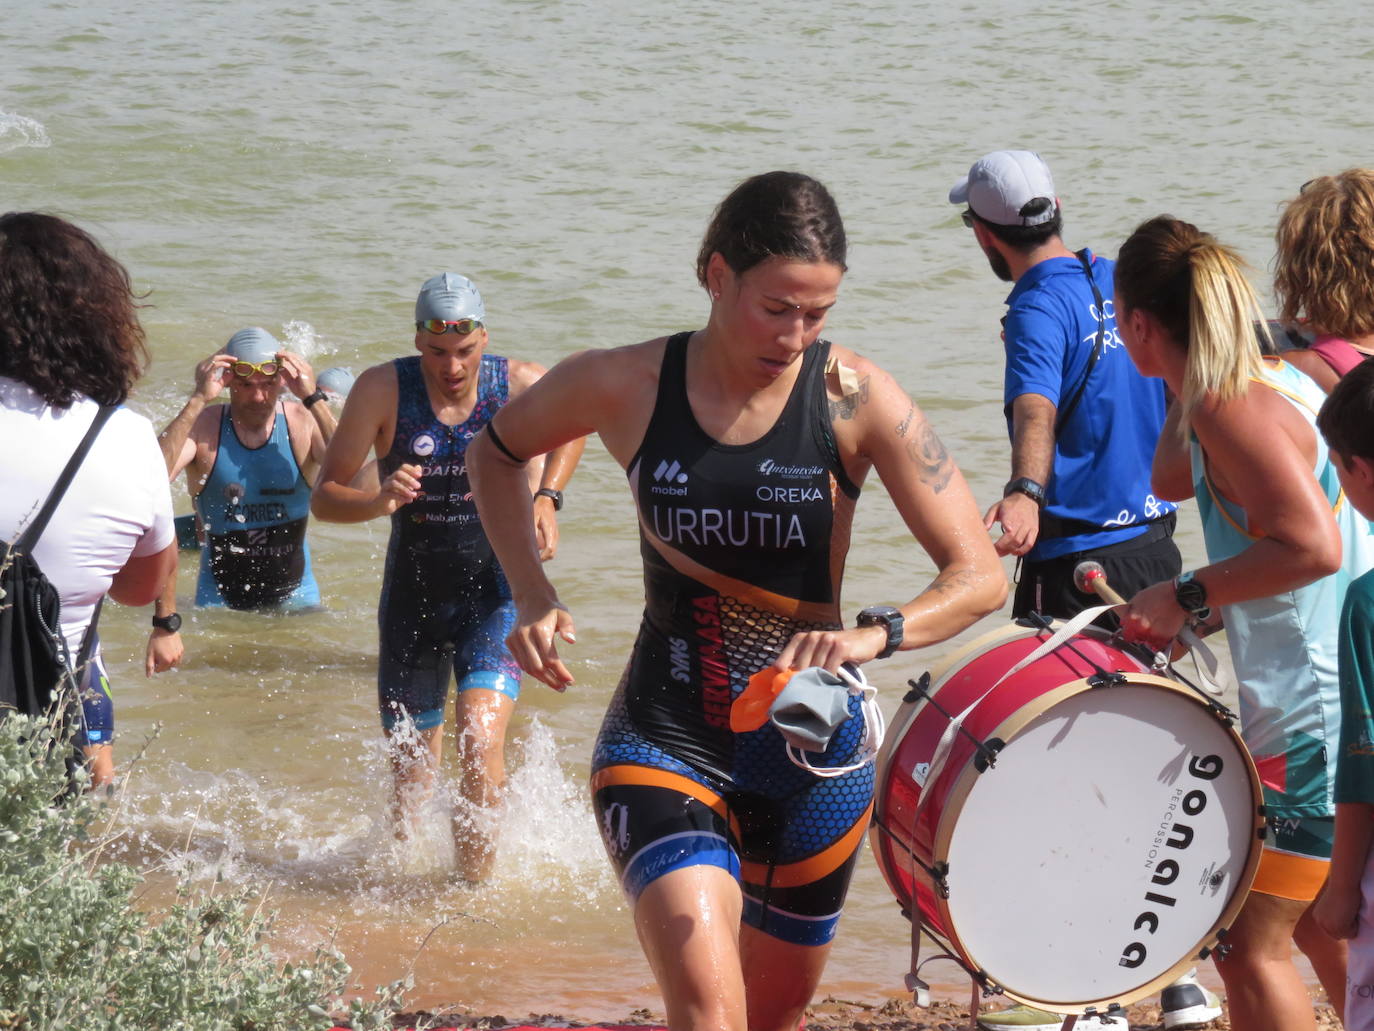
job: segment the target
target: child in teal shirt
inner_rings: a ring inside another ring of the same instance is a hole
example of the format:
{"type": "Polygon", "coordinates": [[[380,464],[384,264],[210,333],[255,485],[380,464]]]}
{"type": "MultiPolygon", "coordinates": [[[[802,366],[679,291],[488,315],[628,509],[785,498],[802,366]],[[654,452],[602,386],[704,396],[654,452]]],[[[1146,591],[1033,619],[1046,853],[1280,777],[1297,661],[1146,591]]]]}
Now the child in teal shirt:
{"type": "MultiPolygon", "coordinates": [[[[1320,926],[1335,938],[1350,940],[1344,1025],[1347,1031],[1374,1031],[1374,695],[1374,574],[1373,570],[1352,582],[1344,602],[1340,627],[1339,675],[1342,717],[1335,789],[1336,814],[1334,846],[1328,881],[1312,912],[1320,926]]],[[[1366,361],[1347,374],[1335,387],[1318,416],[1318,426],[1331,451],[1347,501],[1367,518],[1374,518],[1374,361],[1366,361]]]]}

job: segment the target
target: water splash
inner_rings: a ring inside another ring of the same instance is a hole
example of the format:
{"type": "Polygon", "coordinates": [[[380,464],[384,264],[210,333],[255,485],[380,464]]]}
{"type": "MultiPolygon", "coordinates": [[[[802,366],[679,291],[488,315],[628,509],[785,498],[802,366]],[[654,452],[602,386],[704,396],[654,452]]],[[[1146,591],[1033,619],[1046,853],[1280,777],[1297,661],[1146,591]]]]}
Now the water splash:
{"type": "Polygon", "coordinates": [[[52,142],[43,125],[36,120],[17,114],[0,110],[0,154],[25,147],[39,149],[51,147],[52,142]]]}
{"type": "Polygon", "coordinates": [[[311,324],[302,320],[289,320],[283,324],[281,338],[288,348],[308,359],[314,359],[320,351],[320,346],[317,333],[311,324]]]}
{"type": "Polygon", "coordinates": [[[477,916],[521,925],[551,907],[561,911],[618,909],[619,894],[602,850],[583,782],[569,777],[558,763],[559,745],[537,716],[509,747],[509,774],[503,802],[495,813],[481,812],[481,820],[498,819],[496,863],[491,880],[475,886],[460,877],[452,834],[466,816],[454,765],[446,761],[428,799],[417,805],[405,840],[396,838],[391,818],[391,771],[387,745],[379,738],[359,742],[353,756],[339,756],[332,769],[340,782],[328,786],[285,783],[283,776],[239,769],[212,772],[173,762],[151,770],[126,793],[128,832],[119,850],[125,859],[146,870],[198,882],[273,883],[276,891],[313,899],[326,909],[352,895],[355,904],[394,914],[433,903],[477,916]]]}

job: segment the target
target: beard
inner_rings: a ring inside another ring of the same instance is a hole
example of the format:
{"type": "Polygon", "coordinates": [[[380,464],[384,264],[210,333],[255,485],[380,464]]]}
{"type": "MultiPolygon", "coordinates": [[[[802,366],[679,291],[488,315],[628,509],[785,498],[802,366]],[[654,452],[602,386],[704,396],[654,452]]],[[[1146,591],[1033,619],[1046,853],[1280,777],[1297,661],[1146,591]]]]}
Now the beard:
{"type": "Polygon", "coordinates": [[[1009,264],[1001,252],[995,249],[987,249],[985,253],[991,269],[998,278],[1006,282],[1012,282],[1013,278],[1009,264]]]}

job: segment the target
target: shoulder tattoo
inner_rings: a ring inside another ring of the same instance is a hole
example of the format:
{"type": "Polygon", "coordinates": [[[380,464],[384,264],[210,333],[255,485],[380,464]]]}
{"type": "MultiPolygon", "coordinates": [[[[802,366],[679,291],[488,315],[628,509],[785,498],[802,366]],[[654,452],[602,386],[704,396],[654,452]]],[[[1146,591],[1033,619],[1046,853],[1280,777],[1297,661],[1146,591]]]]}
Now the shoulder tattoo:
{"type": "Polygon", "coordinates": [[[907,444],[907,453],[917,468],[921,482],[929,486],[936,493],[940,493],[950,483],[953,467],[947,451],[930,423],[924,420],[917,428],[914,439],[907,444]]]}
{"type": "Polygon", "coordinates": [[[904,438],[909,430],[915,412],[915,408],[913,404],[904,418],[896,427],[896,432],[897,436],[904,438]]]}
{"type": "Polygon", "coordinates": [[[846,420],[854,418],[860,405],[867,403],[868,399],[870,378],[865,375],[859,382],[859,389],[853,393],[844,395],[839,401],[827,400],[831,420],[842,419],[846,420]]]}

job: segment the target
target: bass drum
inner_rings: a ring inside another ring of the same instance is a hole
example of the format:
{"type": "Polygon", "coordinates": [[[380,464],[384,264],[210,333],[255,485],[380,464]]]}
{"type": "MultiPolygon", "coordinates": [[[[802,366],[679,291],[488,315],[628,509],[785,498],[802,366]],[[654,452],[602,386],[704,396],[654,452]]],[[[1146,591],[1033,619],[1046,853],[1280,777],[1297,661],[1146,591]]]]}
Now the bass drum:
{"type": "Polygon", "coordinates": [[[926,698],[910,694],[892,723],[879,762],[872,847],[884,877],[900,904],[979,979],[1023,1003],[1064,1012],[1128,1004],[1171,982],[1215,945],[1244,902],[1259,861],[1264,825],[1260,785],[1252,762],[1225,710],[1210,706],[1190,688],[1156,674],[1093,627],[1019,668],[1015,667],[1051,638],[1049,632],[1014,624],[976,640],[931,674],[926,698]]]}

